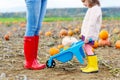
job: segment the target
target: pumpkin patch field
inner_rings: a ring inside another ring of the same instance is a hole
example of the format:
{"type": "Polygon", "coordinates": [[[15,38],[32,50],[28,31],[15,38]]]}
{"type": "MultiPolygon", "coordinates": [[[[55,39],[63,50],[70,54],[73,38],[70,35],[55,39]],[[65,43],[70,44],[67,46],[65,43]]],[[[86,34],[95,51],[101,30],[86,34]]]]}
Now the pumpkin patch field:
{"type": "MultiPolygon", "coordinates": [[[[89,74],[83,73],[80,70],[81,67],[85,67],[87,63],[86,59],[85,58],[85,63],[84,65],[80,64],[76,58],[75,56],[71,61],[70,61],[66,63],[62,63],[56,60],[55,59],[56,65],[54,68],[46,68],[42,70],[27,70],[23,68],[24,60],[23,43],[23,39],[26,27],[25,28],[26,22],[24,21],[20,22],[16,22],[4,23],[0,22],[0,80],[120,80],[120,20],[103,20],[99,36],[99,38],[95,43],[93,47],[93,50],[96,55],[97,53],[99,64],[99,72],[97,73],[93,73],[89,74]]],[[[71,21],[59,21],[47,22],[43,22],[43,25],[39,34],[40,38],[39,43],[39,51],[38,60],[42,63],[46,63],[50,56],[54,56],[55,54],[59,54],[61,48],[64,48],[64,45],[62,44],[62,40],[65,36],[74,37],[78,40],[80,39],[80,30],[82,25],[82,21],[80,20],[73,20],[71,21]]]]}

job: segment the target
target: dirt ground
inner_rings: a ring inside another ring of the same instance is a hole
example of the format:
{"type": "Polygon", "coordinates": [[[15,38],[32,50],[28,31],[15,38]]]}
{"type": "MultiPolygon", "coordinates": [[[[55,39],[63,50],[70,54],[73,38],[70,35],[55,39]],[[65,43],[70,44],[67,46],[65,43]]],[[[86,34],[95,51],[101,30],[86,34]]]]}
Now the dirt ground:
{"type": "MultiPolygon", "coordinates": [[[[0,80],[120,80],[120,49],[116,49],[113,43],[111,47],[106,46],[104,47],[100,47],[96,49],[95,48],[95,52],[98,56],[99,60],[99,71],[98,73],[86,74],[81,72],[80,69],[82,67],[86,66],[86,59],[84,65],[80,64],[75,57],[69,62],[65,63],[62,63],[55,60],[56,64],[55,68],[46,68],[42,70],[27,70],[23,68],[24,57],[23,52],[23,38],[25,30],[25,26],[24,28],[22,28],[17,24],[13,24],[10,26],[9,27],[4,24],[0,25],[0,80]],[[4,36],[7,32],[11,32],[10,39],[11,40],[6,41],[4,38],[4,36]]],[[[49,48],[55,46],[59,44],[61,44],[61,38],[59,38],[58,34],[61,28],[70,28],[71,25],[73,28],[77,26],[81,26],[81,22],[77,21],[66,22],[66,21],[64,22],[49,22],[43,23],[43,27],[42,28],[43,33],[50,30],[51,31],[53,32],[53,35],[50,37],[45,36],[44,34],[39,37],[41,37],[39,45],[39,56],[38,58],[41,63],[46,63],[50,56],[48,52],[49,48]]],[[[116,26],[120,28],[120,24],[119,21],[104,21],[103,24],[108,27],[109,27],[109,30],[114,29],[111,27],[116,26]]],[[[77,34],[74,35],[77,39],[79,34],[78,34],[77,34]]]]}

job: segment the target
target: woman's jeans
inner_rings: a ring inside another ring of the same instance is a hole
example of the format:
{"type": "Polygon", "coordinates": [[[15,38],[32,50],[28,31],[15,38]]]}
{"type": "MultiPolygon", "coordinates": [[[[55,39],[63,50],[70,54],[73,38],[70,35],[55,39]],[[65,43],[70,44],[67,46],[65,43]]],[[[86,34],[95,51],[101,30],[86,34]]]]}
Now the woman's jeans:
{"type": "Polygon", "coordinates": [[[25,0],[27,8],[27,24],[26,29],[25,36],[32,36],[39,35],[40,27],[41,29],[43,19],[45,15],[46,11],[47,0],[25,0]]]}

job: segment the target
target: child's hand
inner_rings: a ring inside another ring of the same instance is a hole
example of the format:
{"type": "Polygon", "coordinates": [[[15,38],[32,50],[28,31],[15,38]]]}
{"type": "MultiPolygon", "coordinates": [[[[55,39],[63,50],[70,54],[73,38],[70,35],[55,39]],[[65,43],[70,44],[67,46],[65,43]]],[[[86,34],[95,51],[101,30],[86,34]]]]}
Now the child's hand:
{"type": "Polygon", "coordinates": [[[80,33],[79,38],[80,39],[82,39],[82,35],[80,33]]]}
{"type": "Polygon", "coordinates": [[[86,43],[89,43],[89,40],[87,39],[86,38],[84,42],[86,43]]]}

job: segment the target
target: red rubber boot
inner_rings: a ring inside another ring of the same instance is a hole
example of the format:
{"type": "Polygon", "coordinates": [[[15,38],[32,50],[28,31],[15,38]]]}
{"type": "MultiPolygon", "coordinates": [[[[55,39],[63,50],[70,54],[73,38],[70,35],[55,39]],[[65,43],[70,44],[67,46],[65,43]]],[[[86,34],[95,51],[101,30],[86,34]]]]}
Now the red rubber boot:
{"type": "Polygon", "coordinates": [[[42,69],[46,67],[46,65],[44,64],[40,64],[37,59],[38,51],[39,38],[40,37],[36,35],[35,37],[34,35],[35,39],[35,54],[34,63],[40,66],[41,68],[42,69]]]}
{"type": "Polygon", "coordinates": [[[26,37],[28,36],[24,37],[24,51],[25,61],[24,68],[29,69],[33,68],[32,67],[32,64],[34,60],[34,55],[33,57],[34,53],[34,49],[35,45],[34,47],[35,41],[34,43],[35,38],[33,37],[26,37]]]}
{"type": "Polygon", "coordinates": [[[24,68],[28,69],[37,70],[43,69],[44,67],[35,63],[35,37],[26,37],[28,36],[24,37],[24,49],[25,63],[24,68]]]}

